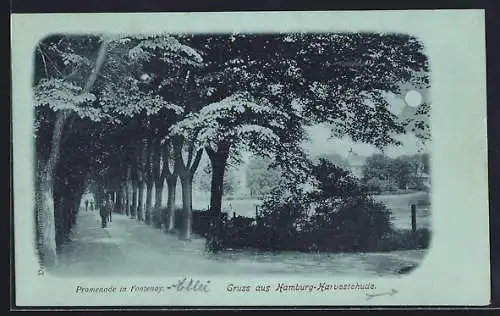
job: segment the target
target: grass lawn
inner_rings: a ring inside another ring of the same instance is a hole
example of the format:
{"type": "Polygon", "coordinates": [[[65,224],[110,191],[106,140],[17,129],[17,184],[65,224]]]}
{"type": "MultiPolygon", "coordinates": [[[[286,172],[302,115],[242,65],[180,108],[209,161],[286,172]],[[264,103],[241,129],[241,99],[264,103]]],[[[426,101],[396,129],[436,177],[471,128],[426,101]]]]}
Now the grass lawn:
{"type": "MultiPolygon", "coordinates": [[[[392,221],[396,228],[407,229],[411,229],[411,204],[417,204],[417,228],[430,228],[430,194],[427,192],[414,192],[406,194],[380,195],[376,195],[375,199],[386,204],[392,213],[392,221]]],[[[238,200],[223,200],[223,211],[228,213],[231,217],[234,211],[237,216],[255,217],[255,210],[256,206],[260,205],[262,201],[257,199],[240,199],[238,200]]],[[[209,204],[209,196],[204,196],[198,195],[193,201],[193,208],[206,210],[209,204]]]]}
{"type": "Polygon", "coordinates": [[[375,196],[375,199],[384,203],[392,212],[392,221],[396,228],[402,228],[411,229],[411,204],[415,204],[417,207],[417,228],[430,228],[430,195],[426,192],[413,192],[415,193],[391,195],[379,195],[375,196]]]}

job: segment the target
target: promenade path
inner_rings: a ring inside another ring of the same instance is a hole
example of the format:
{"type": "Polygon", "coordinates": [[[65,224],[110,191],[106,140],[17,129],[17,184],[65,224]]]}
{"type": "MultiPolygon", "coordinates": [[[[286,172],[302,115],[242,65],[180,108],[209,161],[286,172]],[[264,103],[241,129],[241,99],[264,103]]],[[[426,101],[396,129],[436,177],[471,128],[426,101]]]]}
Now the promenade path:
{"type": "Polygon", "coordinates": [[[54,275],[75,277],[76,276],[155,276],[238,275],[251,277],[256,274],[288,274],[308,276],[321,275],[364,277],[393,274],[404,266],[418,264],[424,255],[424,251],[413,251],[360,254],[321,254],[290,252],[285,252],[274,254],[247,250],[237,251],[226,251],[216,254],[206,253],[204,239],[195,236],[191,241],[185,241],[172,234],[166,234],[161,230],[120,214],[113,214],[112,220],[105,229],[101,227],[98,212],[86,212],[82,210],[79,213],[76,224],[71,235],[71,241],[64,245],[59,255],[59,264],[49,272],[54,275]]]}

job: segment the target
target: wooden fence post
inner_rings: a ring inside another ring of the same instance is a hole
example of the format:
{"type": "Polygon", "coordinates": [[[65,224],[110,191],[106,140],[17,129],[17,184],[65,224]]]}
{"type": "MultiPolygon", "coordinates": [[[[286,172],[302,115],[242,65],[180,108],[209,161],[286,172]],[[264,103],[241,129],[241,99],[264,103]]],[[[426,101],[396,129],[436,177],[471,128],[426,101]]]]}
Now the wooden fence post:
{"type": "Polygon", "coordinates": [[[417,243],[416,228],[416,206],[415,204],[411,204],[411,221],[412,231],[411,236],[412,234],[412,239],[413,247],[417,247],[417,243]]]}
{"type": "Polygon", "coordinates": [[[411,206],[411,219],[412,233],[415,234],[416,232],[416,206],[417,205],[413,204],[411,206]]]}
{"type": "Polygon", "coordinates": [[[258,205],[255,205],[255,217],[256,223],[258,226],[259,222],[259,218],[258,209],[258,205]]]}

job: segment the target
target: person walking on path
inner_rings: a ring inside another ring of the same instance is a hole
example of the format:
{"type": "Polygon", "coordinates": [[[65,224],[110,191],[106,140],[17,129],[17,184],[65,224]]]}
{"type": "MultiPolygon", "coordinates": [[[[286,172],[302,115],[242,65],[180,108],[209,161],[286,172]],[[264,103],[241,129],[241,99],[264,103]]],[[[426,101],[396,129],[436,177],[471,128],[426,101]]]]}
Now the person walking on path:
{"type": "Polygon", "coordinates": [[[112,222],[112,214],[114,206],[114,204],[111,198],[112,197],[109,197],[108,202],[108,210],[109,222],[112,222]]]}
{"type": "Polygon", "coordinates": [[[103,204],[102,206],[101,204],[100,210],[101,224],[102,228],[108,227],[107,226],[108,212],[109,207],[108,206],[109,203],[108,200],[105,200],[103,204]]]}
{"type": "Polygon", "coordinates": [[[91,199],[90,204],[91,211],[94,211],[94,201],[92,200],[91,199]]]}
{"type": "Polygon", "coordinates": [[[85,203],[85,207],[86,211],[88,211],[89,201],[90,200],[86,200],[85,203]]]}

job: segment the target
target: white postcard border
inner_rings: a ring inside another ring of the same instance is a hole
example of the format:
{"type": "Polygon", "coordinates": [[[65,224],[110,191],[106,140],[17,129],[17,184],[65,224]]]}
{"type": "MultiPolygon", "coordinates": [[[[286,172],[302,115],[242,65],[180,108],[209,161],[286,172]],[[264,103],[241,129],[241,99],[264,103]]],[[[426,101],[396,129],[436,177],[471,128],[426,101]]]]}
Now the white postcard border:
{"type": "Polygon", "coordinates": [[[423,10],[419,11],[296,12],[198,13],[74,14],[12,14],[12,47],[14,206],[16,277],[16,304],[20,306],[170,306],[301,305],[484,305],[489,303],[490,289],[487,152],[486,135],[486,83],[484,10],[423,10]],[[99,33],[111,30],[127,33],[160,32],[209,32],[344,31],[386,31],[411,33],[423,41],[431,61],[432,89],[432,154],[431,162],[433,187],[431,216],[433,233],[432,244],[427,256],[416,271],[404,277],[380,278],[369,280],[346,276],[342,278],[321,276],[309,279],[286,276],[265,276],[227,277],[203,275],[202,266],[198,275],[182,276],[175,278],[146,278],[66,279],[38,275],[38,266],[33,245],[33,187],[32,166],[33,148],[31,83],[34,47],[39,40],[52,33],[99,33]],[[396,288],[397,293],[368,300],[364,292],[353,291],[282,293],[274,291],[266,293],[229,293],[226,289],[228,284],[268,285],[275,286],[280,282],[294,283],[295,282],[374,282],[381,293],[396,288]],[[75,286],[129,286],[133,284],[150,285],[174,283],[184,277],[210,281],[210,292],[203,293],[166,292],[162,294],[134,294],[84,295],[75,293],[75,286]]]}

